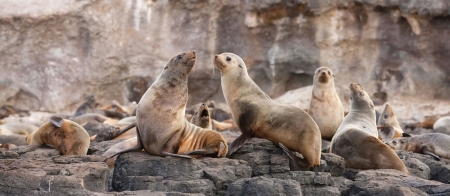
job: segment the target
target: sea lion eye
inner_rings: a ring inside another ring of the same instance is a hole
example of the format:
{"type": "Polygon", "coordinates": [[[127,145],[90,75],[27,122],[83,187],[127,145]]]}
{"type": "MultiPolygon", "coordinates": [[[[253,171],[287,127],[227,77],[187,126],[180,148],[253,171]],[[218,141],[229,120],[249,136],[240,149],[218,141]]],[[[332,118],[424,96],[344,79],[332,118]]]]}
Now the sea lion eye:
{"type": "Polygon", "coordinates": [[[361,92],[360,91],[359,96],[364,96],[364,94],[365,93],[361,92]]]}
{"type": "Polygon", "coordinates": [[[395,141],[391,142],[395,145],[398,143],[395,141]]]}
{"type": "Polygon", "coordinates": [[[231,61],[231,57],[227,56],[226,59],[226,61],[231,61]]]}
{"type": "Polygon", "coordinates": [[[402,140],[400,140],[400,143],[403,144],[405,142],[402,140]]]}
{"type": "Polygon", "coordinates": [[[181,54],[177,56],[177,59],[180,59],[178,60],[182,59],[182,55],[181,54]]]}
{"type": "Polygon", "coordinates": [[[384,119],[387,119],[388,117],[388,115],[386,113],[384,116],[384,119]]]}

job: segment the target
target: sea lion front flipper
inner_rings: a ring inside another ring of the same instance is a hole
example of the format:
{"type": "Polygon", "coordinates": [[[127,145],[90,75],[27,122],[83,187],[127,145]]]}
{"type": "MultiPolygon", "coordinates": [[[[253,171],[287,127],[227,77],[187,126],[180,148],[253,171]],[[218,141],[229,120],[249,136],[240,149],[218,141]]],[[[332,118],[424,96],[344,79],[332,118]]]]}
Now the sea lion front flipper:
{"type": "Polygon", "coordinates": [[[432,156],[435,160],[440,161],[440,157],[434,153],[432,149],[427,145],[423,145],[421,148],[422,153],[425,154],[432,156]]]}
{"type": "Polygon", "coordinates": [[[306,161],[303,156],[303,155],[297,152],[294,152],[290,150],[281,143],[279,143],[279,148],[280,146],[283,150],[288,156],[291,160],[299,166],[303,168],[307,168],[308,167],[308,163],[306,163],[306,161]]]}
{"type": "Polygon", "coordinates": [[[64,119],[60,117],[56,116],[54,116],[50,118],[50,122],[56,127],[61,128],[63,123],[64,123],[64,119]]]}
{"type": "Polygon", "coordinates": [[[221,142],[220,142],[218,147],[216,144],[215,144],[208,146],[204,148],[198,149],[193,151],[182,153],[185,155],[208,155],[219,154],[225,149],[225,145],[221,142]]]}
{"type": "Polygon", "coordinates": [[[232,154],[233,153],[240,148],[252,137],[253,133],[253,131],[250,135],[248,132],[243,132],[240,136],[233,141],[229,146],[229,149],[227,154],[226,157],[230,157],[232,154]]]}
{"type": "Polygon", "coordinates": [[[16,153],[21,154],[33,151],[40,147],[42,145],[38,144],[32,144],[34,145],[30,145],[25,148],[21,149],[23,148],[16,148],[12,151],[18,152],[16,153]]]}
{"type": "Polygon", "coordinates": [[[116,153],[111,156],[106,159],[108,159],[120,154],[127,152],[137,151],[141,151],[143,148],[143,147],[140,136],[138,127],[136,127],[137,141],[137,145],[134,147],[129,148],[116,153]]]}
{"type": "Polygon", "coordinates": [[[161,154],[165,156],[177,157],[182,158],[191,159],[193,158],[187,155],[183,155],[170,153],[169,152],[161,151],[161,154]]]}

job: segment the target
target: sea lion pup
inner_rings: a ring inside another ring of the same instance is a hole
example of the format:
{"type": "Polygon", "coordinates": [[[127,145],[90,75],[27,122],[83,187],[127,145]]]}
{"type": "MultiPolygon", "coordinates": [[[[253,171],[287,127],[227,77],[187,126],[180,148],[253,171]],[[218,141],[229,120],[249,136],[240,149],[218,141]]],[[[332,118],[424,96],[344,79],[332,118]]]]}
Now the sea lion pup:
{"type": "Polygon", "coordinates": [[[188,122],[185,118],[185,112],[188,96],[188,76],[197,59],[194,50],[189,52],[180,54],[174,57],[168,62],[159,76],[143,95],[137,107],[136,120],[137,144],[135,147],[121,151],[111,156],[131,151],[139,151],[143,148],[150,154],[161,156],[169,156],[185,158],[192,158],[190,155],[221,157],[225,157],[228,150],[226,142],[221,134],[212,130],[203,129],[188,122]]]}
{"type": "Polygon", "coordinates": [[[392,149],[378,139],[378,133],[376,123],[374,105],[367,92],[358,84],[352,83],[350,86],[351,93],[350,94],[351,101],[350,106],[350,111],[341,124],[331,142],[330,148],[330,152],[338,155],[344,158],[346,167],[358,169],[396,169],[408,174],[408,172],[404,164],[392,149]]]}
{"type": "Polygon", "coordinates": [[[321,133],[322,139],[330,141],[334,135],[338,128],[344,118],[344,109],[340,99],[335,89],[334,82],[334,76],[332,72],[329,68],[325,67],[319,67],[315,72],[313,83],[312,98],[311,96],[310,106],[308,111],[309,115],[313,118],[319,127],[321,133]]]}
{"type": "Polygon", "coordinates": [[[386,144],[395,150],[400,150],[411,151],[415,153],[427,154],[433,157],[438,160],[442,157],[445,158],[450,159],[450,136],[445,134],[439,133],[427,133],[423,134],[410,137],[403,137],[394,139],[386,144]]]}
{"type": "Polygon", "coordinates": [[[207,129],[212,129],[212,124],[209,110],[205,103],[204,103],[202,104],[201,104],[197,111],[194,113],[190,121],[190,123],[194,124],[202,128],[207,129]]]}
{"type": "Polygon", "coordinates": [[[265,138],[280,146],[296,164],[303,168],[307,168],[320,165],[321,147],[321,137],[319,128],[312,118],[303,110],[299,108],[281,104],[274,101],[257,86],[249,76],[246,69],[246,65],[240,57],[231,53],[224,53],[215,56],[215,64],[219,69],[221,73],[221,83],[224,96],[230,108],[234,120],[242,133],[230,146],[228,156],[229,156],[238,149],[252,137],[265,138]],[[297,152],[301,154],[303,158],[296,156],[297,152]]]}
{"type": "Polygon", "coordinates": [[[61,154],[66,155],[86,155],[90,144],[90,139],[89,135],[85,129],[80,125],[72,121],[58,117],[52,117],[49,122],[44,123],[40,128],[26,137],[26,142],[31,146],[23,152],[26,152],[34,150],[40,146],[45,144],[50,145],[58,150],[61,154]]]}
{"type": "Polygon", "coordinates": [[[399,124],[392,108],[389,104],[386,104],[384,110],[381,114],[378,121],[377,126],[379,137],[385,144],[395,138],[402,137],[403,135],[408,136],[410,136],[408,134],[404,133],[403,129],[401,128],[399,124]]]}
{"type": "Polygon", "coordinates": [[[97,105],[96,99],[94,95],[91,95],[87,97],[85,102],[76,109],[74,116],[79,116],[83,114],[92,113],[94,113],[94,110],[97,105]]]}

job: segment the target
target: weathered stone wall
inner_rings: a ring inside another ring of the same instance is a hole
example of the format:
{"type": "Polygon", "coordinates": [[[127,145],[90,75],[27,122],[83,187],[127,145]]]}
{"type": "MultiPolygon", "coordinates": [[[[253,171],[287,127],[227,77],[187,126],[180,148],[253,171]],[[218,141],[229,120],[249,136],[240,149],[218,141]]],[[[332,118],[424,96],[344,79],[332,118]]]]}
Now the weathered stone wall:
{"type": "Polygon", "coordinates": [[[61,111],[71,111],[82,102],[87,95],[96,94],[100,102],[108,102],[114,99],[124,104],[133,98],[139,89],[135,84],[150,85],[156,78],[167,60],[178,53],[193,49],[198,53],[198,61],[189,79],[190,97],[189,104],[212,99],[223,101],[218,70],[214,72],[212,60],[216,53],[231,52],[238,54],[246,61],[251,77],[271,96],[278,96],[288,90],[312,84],[312,74],[318,66],[328,66],[335,72],[337,87],[347,87],[350,82],[358,82],[371,92],[382,91],[391,96],[398,94],[450,99],[450,68],[447,64],[450,60],[450,16],[450,0],[421,1],[417,0],[252,0],[200,0],[196,1],[180,0],[115,0],[70,0],[62,2],[58,0],[45,1],[33,0],[3,0],[0,9],[0,104],[12,104],[23,109],[61,111]]]}

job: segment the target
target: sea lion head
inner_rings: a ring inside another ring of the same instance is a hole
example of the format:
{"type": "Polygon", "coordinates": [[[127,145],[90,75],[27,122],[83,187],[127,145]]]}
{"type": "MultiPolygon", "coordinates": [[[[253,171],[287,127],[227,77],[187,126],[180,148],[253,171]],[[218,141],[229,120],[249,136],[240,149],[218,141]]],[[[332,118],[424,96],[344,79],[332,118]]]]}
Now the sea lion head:
{"type": "Polygon", "coordinates": [[[361,85],[355,83],[351,83],[349,87],[351,91],[350,95],[351,101],[351,108],[357,110],[363,110],[368,109],[374,112],[375,114],[374,105],[369,95],[364,89],[361,85]]]}
{"type": "Polygon", "coordinates": [[[329,81],[333,81],[334,77],[333,72],[327,67],[318,67],[320,68],[316,69],[314,76],[314,83],[325,84],[329,83],[329,81]]]}
{"type": "Polygon", "coordinates": [[[386,105],[383,112],[382,113],[379,118],[378,125],[379,126],[386,126],[393,125],[393,124],[396,119],[396,117],[392,108],[389,104],[386,104],[386,105]]]}
{"type": "Polygon", "coordinates": [[[197,111],[194,114],[191,120],[191,123],[203,128],[206,128],[211,129],[211,122],[210,113],[208,107],[204,102],[203,104],[201,104],[197,111]]]}
{"type": "Polygon", "coordinates": [[[170,77],[176,77],[178,78],[184,76],[186,77],[190,72],[194,65],[196,61],[196,55],[195,51],[190,51],[185,53],[181,53],[175,56],[167,62],[161,75],[166,75],[170,77]]]}
{"type": "Polygon", "coordinates": [[[219,55],[214,56],[216,57],[215,58],[214,62],[216,66],[220,71],[222,75],[232,75],[237,76],[247,74],[246,64],[244,62],[238,55],[231,53],[223,53],[219,55]]]}
{"type": "Polygon", "coordinates": [[[390,147],[395,150],[402,150],[406,149],[407,144],[408,142],[407,143],[407,138],[397,138],[392,140],[387,143],[386,144],[390,147]]]}

